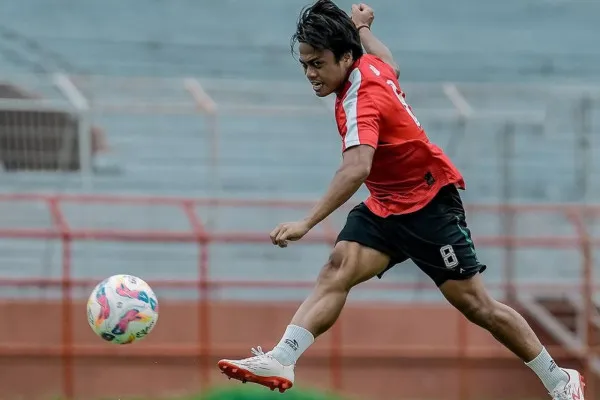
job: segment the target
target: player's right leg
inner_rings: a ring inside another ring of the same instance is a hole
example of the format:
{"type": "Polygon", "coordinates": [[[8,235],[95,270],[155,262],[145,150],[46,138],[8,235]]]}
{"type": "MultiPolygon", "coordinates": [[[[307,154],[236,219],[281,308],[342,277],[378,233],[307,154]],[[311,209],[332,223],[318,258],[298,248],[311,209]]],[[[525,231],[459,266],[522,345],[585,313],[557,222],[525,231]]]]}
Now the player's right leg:
{"type": "Polygon", "coordinates": [[[319,335],[325,332],[335,323],[343,308],[350,290],[354,286],[375,276],[387,268],[391,263],[377,217],[372,214],[362,205],[357,207],[349,214],[348,219],[328,260],[322,269],[313,290],[296,312],[279,343],[272,351],[265,353],[259,348],[253,349],[254,357],[238,360],[221,360],[218,364],[223,373],[232,378],[247,382],[257,383],[282,392],[292,387],[294,380],[294,367],[297,360],[319,335]]]}

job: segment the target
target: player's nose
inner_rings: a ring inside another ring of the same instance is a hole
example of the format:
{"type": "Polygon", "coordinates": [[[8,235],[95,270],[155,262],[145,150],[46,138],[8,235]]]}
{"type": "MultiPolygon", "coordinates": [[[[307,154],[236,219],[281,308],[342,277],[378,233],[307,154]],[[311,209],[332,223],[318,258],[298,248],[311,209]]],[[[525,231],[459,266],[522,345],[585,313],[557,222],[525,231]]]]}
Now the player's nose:
{"type": "Polygon", "coordinates": [[[313,80],[317,78],[318,76],[316,70],[313,68],[310,67],[306,69],[306,76],[309,80],[313,80]]]}

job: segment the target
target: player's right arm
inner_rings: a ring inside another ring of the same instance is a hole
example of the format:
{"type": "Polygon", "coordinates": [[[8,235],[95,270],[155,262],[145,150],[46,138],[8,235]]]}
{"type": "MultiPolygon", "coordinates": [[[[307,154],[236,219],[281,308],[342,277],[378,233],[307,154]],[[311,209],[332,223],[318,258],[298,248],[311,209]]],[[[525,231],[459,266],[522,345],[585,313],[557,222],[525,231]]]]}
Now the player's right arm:
{"type": "Polygon", "coordinates": [[[372,8],[362,2],[361,4],[355,5],[352,6],[352,19],[356,27],[359,28],[359,33],[361,42],[367,53],[378,57],[393,68],[397,78],[400,74],[400,70],[398,65],[395,61],[391,52],[388,47],[379,40],[372,32],[370,28],[374,18],[374,13],[372,8]]]}
{"type": "Polygon", "coordinates": [[[288,241],[300,240],[305,234],[349,200],[366,180],[370,173],[374,155],[379,142],[380,114],[379,108],[368,92],[370,83],[358,67],[351,72],[349,79],[351,84],[336,111],[336,121],[343,140],[342,146],[343,154],[342,164],[335,174],[325,194],[309,212],[303,220],[295,222],[280,224],[271,232],[270,237],[273,244],[286,248],[288,241]]]}

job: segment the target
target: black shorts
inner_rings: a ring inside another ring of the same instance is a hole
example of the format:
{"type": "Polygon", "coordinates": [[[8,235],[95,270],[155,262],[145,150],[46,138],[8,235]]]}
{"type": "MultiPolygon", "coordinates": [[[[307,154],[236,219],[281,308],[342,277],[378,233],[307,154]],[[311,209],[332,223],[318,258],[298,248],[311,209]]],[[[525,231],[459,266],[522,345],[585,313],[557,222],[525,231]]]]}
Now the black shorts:
{"type": "Polygon", "coordinates": [[[460,280],[467,279],[485,270],[486,266],[479,262],[466,221],[464,208],[457,188],[453,184],[442,188],[432,201],[423,208],[411,214],[394,215],[384,218],[378,216],[371,212],[363,202],[350,211],[345,225],[337,238],[337,242],[342,241],[356,242],[384,253],[390,256],[390,265],[377,277],[381,278],[383,274],[395,265],[410,259],[439,286],[448,280],[460,280]]]}

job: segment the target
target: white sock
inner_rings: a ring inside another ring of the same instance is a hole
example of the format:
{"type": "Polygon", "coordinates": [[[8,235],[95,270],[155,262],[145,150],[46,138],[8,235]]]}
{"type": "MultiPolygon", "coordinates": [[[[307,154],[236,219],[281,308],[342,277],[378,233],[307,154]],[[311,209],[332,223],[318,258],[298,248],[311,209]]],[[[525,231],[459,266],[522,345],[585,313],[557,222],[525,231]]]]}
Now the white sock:
{"type": "Polygon", "coordinates": [[[543,348],[541,353],[536,358],[529,362],[525,363],[525,364],[534,371],[542,382],[546,389],[550,392],[556,388],[559,384],[568,382],[569,378],[568,374],[561,368],[557,365],[545,348],[543,348]]]}
{"type": "Polygon", "coordinates": [[[282,364],[288,366],[296,363],[298,359],[303,353],[314,341],[314,337],[311,332],[299,326],[293,325],[289,325],[286,330],[281,340],[275,348],[271,352],[274,358],[282,364]]]}

